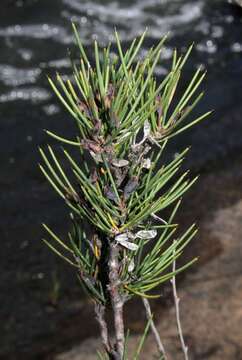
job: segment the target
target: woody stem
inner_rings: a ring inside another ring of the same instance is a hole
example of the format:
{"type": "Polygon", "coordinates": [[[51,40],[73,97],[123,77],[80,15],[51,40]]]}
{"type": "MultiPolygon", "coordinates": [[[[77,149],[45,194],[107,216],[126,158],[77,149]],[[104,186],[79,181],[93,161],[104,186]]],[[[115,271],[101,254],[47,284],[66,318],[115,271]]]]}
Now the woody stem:
{"type": "Polygon", "coordinates": [[[112,357],[116,360],[122,360],[124,351],[124,341],[125,337],[124,332],[123,309],[124,301],[119,289],[120,282],[119,277],[119,245],[112,243],[114,244],[110,244],[110,254],[108,266],[109,266],[109,289],[112,307],[114,315],[115,340],[115,349],[112,357]]]}

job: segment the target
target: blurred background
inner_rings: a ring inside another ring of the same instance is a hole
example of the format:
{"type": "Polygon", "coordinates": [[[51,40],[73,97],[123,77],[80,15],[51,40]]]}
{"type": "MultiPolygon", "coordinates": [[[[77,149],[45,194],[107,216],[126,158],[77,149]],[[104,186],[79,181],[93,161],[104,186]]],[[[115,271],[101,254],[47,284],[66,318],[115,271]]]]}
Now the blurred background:
{"type": "MultiPolygon", "coordinates": [[[[95,38],[103,45],[114,40],[113,29],[116,25],[125,46],[148,26],[149,32],[141,53],[143,53],[166,33],[170,33],[156,75],[160,79],[168,72],[173,48],[183,53],[191,43],[195,43],[194,49],[183,75],[181,88],[186,85],[194,70],[201,65],[209,71],[202,87],[207,93],[196,111],[200,113],[212,109],[216,110],[210,118],[171,143],[170,152],[175,153],[188,144],[193,146],[185,167],[191,167],[192,174],[201,174],[199,182],[186,197],[178,220],[184,227],[196,220],[200,228],[199,235],[186,252],[183,262],[192,256],[199,256],[199,262],[178,279],[184,334],[190,350],[191,359],[242,359],[242,173],[242,10],[238,5],[222,0],[11,0],[1,0],[0,15],[0,201],[0,359],[94,359],[98,331],[91,304],[81,291],[72,269],[58,260],[41,242],[42,232],[41,223],[45,222],[60,234],[64,234],[68,231],[67,211],[40,173],[37,164],[39,160],[38,147],[54,142],[42,131],[46,128],[70,138],[75,132],[74,122],[57,101],[49,88],[46,75],[54,75],[56,71],[64,75],[70,75],[69,50],[75,60],[79,57],[74,45],[70,21],[74,21],[79,25],[81,37],[88,50],[89,56],[93,56],[92,43],[95,38]]],[[[169,283],[162,291],[162,298],[153,305],[161,335],[173,359],[182,359],[177,338],[169,283]]],[[[127,324],[133,334],[140,334],[144,326],[145,316],[139,301],[133,301],[126,309],[127,324]]],[[[152,340],[148,340],[145,359],[151,359],[154,346],[152,340]]]]}

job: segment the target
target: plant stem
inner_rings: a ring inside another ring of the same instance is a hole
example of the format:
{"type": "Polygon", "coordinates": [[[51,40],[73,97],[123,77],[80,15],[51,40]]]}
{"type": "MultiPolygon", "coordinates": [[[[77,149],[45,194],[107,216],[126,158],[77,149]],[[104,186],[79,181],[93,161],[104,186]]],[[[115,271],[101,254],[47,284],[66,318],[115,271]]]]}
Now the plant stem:
{"type": "MultiPolygon", "coordinates": [[[[180,339],[181,344],[184,355],[185,360],[189,360],[188,355],[188,348],[185,343],[182,329],[181,324],[180,315],[180,311],[179,307],[180,299],[177,294],[176,283],[176,276],[174,275],[171,281],[172,285],[174,299],[176,316],[176,320],[177,324],[178,332],[180,339]]],[[[176,268],[176,262],[174,259],[172,267],[172,271],[175,272],[176,268]]]]}
{"type": "Polygon", "coordinates": [[[107,354],[110,354],[111,350],[110,342],[109,340],[107,324],[105,318],[105,306],[97,303],[95,306],[96,319],[99,325],[102,342],[107,354]]]}
{"type": "Polygon", "coordinates": [[[154,335],[158,350],[163,357],[164,360],[166,360],[167,359],[164,347],[162,343],[161,339],[154,322],[152,318],[151,308],[149,302],[146,298],[142,298],[143,303],[144,307],[145,307],[147,320],[150,321],[151,331],[152,329],[153,335],[154,335]]]}
{"type": "Polygon", "coordinates": [[[123,310],[124,300],[119,291],[119,287],[120,283],[119,278],[119,245],[112,243],[110,246],[109,268],[109,289],[112,306],[113,311],[114,315],[115,340],[115,349],[113,353],[114,360],[123,360],[125,336],[124,333],[123,310]]]}

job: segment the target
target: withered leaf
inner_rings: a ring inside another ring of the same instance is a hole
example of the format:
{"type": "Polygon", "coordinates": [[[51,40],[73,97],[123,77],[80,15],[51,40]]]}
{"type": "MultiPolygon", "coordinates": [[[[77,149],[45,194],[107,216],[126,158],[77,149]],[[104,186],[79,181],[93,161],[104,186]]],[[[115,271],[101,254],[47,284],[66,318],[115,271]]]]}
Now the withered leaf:
{"type": "Polygon", "coordinates": [[[94,183],[98,180],[98,176],[97,171],[95,168],[91,175],[90,179],[92,183],[94,183]]]}
{"type": "Polygon", "coordinates": [[[99,92],[97,91],[95,95],[95,102],[98,107],[101,108],[101,97],[99,92]]]}
{"type": "Polygon", "coordinates": [[[95,141],[87,139],[85,139],[81,141],[81,145],[82,145],[84,149],[91,151],[93,151],[95,153],[100,153],[102,152],[102,148],[99,143],[98,143],[95,141]]]}
{"type": "Polygon", "coordinates": [[[107,95],[113,98],[114,97],[115,89],[113,85],[114,84],[109,83],[108,88],[107,95]]]}
{"type": "Polygon", "coordinates": [[[88,100],[88,103],[90,108],[92,112],[92,114],[94,114],[98,112],[98,107],[93,97],[94,96],[90,96],[88,100]]]}
{"type": "Polygon", "coordinates": [[[128,271],[129,273],[133,272],[135,266],[134,259],[132,258],[128,266],[128,271]]]}
{"type": "Polygon", "coordinates": [[[93,130],[95,134],[98,134],[100,131],[101,127],[101,123],[100,119],[95,119],[97,118],[93,119],[93,123],[94,127],[93,130]]]}
{"type": "Polygon", "coordinates": [[[125,184],[124,193],[124,199],[127,200],[130,196],[136,189],[138,186],[138,177],[134,176],[127,182],[126,186],[125,184]]]}
{"type": "Polygon", "coordinates": [[[114,96],[114,88],[112,84],[109,84],[107,93],[104,98],[104,103],[105,109],[110,109],[111,107],[114,96]]]}
{"type": "Polygon", "coordinates": [[[105,96],[104,99],[104,103],[105,109],[110,109],[111,105],[111,98],[109,96],[105,96]]]}
{"type": "Polygon", "coordinates": [[[144,129],[143,127],[144,137],[146,138],[150,135],[151,129],[151,128],[150,124],[148,120],[147,119],[144,123],[144,129]]]}
{"type": "Polygon", "coordinates": [[[127,233],[123,233],[121,234],[120,234],[116,236],[115,237],[116,242],[126,248],[132,251],[136,251],[138,249],[138,245],[132,242],[128,241],[129,237],[128,237],[127,233]]]}
{"type": "Polygon", "coordinates": [[[122,233],[120,234],[119,234],[115,236],[115,240],[118,242],[130,240],[129,239],[128,233],[122,233]]]}
{"type": "Polygon", "coordinates": [[[92,151],[90,151],[90,154],[95,161],[98,162],[102,162],[103,161],[101,155],[98,153],[96,153],[92,151]]]}
{"type": "Polygon", "coordinates": [[[83,102],[79,100],[78,103],[79,109],[85,114],[87,118],[91,118],[92,116],[90,111],[87,105],[83,102]]]}
{"type": "Polygon", "coordinates": [[[135,235],[135,237],[143,239],[151,239],[157,236],[157,230],[140,230],[142,231],[138,231],[135,235]]]}
{"type": "Polygon", "coordinates": [[[151,165],[151,161],[150,158],[147,158],[143,160],[142,167],[146,169],[150,169],[151,165]]]}
{"type": "Polygon", "coordinates": [[[125,241],[119,242],[120,244],[121,245],[126,248],[132,251],[136,251],[138,249],[138,245],[134,243],[127,241],[123,240],[125,241]]]}
{"type": "Polygon", "coordinates": [[[161,97],[159,96],[158,95],[156,99],[157,111],[159,124],[162,116],[163,111],[162,110],[161,97]]]}
{"type": "Polygon", "coordinates": [[[104,193],[107,197],[109,199],[115,202],[119,201],[118,200],[118,199],[115,193],[111,187],[106,187],[104,191],[104,193]]]}
{"type": "Polygon", "coordinates": [[[105,152],[108,154],[113,154],[114,153],[114,149],[112,145],[105,145],[104,149],[105,147],[105,152]]]}
{"type": "Polygon", "coordinates": [[[121,160],[116,159],[118,160],[113,160],[112,163],[112,165],[119,168],[127,166],[129,163],[129,161],[124,159],[119,159],[121,160]]]}
{"type": "Polygon", "coordinates": [[[127,174],[129,170],[129,168],[127,167],[120,168],[116,167],[112,167],[114,168],[112,169],[115,177],[115,182],[117,187],[119,188],[125,179],[127,174]]]}

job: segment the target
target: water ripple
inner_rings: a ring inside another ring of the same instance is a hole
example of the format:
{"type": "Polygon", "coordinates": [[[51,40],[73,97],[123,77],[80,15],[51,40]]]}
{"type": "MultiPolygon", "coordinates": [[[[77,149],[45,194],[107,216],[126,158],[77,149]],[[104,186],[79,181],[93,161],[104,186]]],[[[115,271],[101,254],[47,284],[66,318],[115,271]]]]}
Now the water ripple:
{"type": "Polygon", "coordinates": [[[35,83],[41,72],[41,70],[37,68],[27,69],[21,69],[11,66],[3,64],[4,65],[0,65],[0,81],[2,81],[5,85],[10,86],[18,86],[26,84],[30,84],[35,83]]]}
{"type": "Polygon", "coordinates": [[[167,5],[167,1],[155,0],[141,0],[131,3],[129,2],[125,4],[120,2],[112,1],[107,4],[92,2],[87,1],[83,3],[78,0],[63,0],[66,7],[62,14],[63,17],[79,22],[81,26],[81,35],[84,40],[92,38],[93,33],[99,39],[113,40],[110,37],[114,23],[118,28],[122,39],[129,40],[138,34],[147,26],[152,37],[159,38],[168,31],[173,30],[183,25],[191,22],[201,17],[204,4],[203,1],[190,2],[183,4],[179,1],[174,1],[172,12],[166,11],[167,5]]]}
{"type": "Polygon", "coordinates": [[[46,100],[50,99],[51,95],[50,94],[47,90],[41,88],[35,87],[31,87],[33,88],[24,88],[13,90],[4,94],[0,94],[0,103],[13,102],[20,100],[23,101],[29,101],[33,103],[39,103],[46,100]]]}
{"type": "Polygon", "coordinates": [[[60,26],[49,24],[22,25],[17,24],[13,26],[9,26],[5,28],[0,28],[0,37],[24,37],[38,39],[53,39],[59,42],[64,44],[68,44],[72,42],[72,35],[68,34],[65,28],[60,26]]]}

